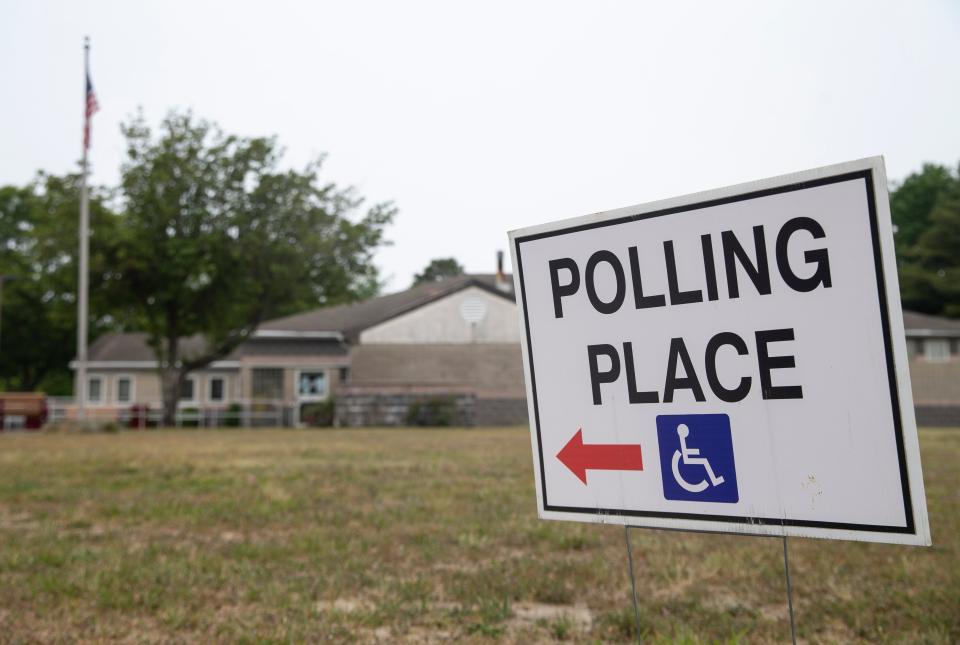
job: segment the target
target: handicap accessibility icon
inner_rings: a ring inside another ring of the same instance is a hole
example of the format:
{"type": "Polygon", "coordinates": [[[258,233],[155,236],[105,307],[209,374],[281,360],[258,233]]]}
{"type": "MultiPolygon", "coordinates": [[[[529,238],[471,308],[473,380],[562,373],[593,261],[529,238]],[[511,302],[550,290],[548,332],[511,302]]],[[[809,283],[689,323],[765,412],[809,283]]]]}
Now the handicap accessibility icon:
{"type": "Polygon", "coordinates": [[[727,414],[692,414],[688,415],[658,415],[656,420],[663,490],[665,498],[669,500],[735,503],[739,500],[730,422],[727,414]]]}

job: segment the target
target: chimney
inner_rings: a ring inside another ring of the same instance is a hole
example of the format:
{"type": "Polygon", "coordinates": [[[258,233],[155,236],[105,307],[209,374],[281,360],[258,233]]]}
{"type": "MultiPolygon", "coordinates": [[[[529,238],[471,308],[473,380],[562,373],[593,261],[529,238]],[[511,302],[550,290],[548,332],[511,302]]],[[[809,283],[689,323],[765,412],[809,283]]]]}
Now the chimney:
{"type": "Polygon", "coordinates": [[[497,288],[503,291],[512,291],[512,285],[504,273],[503,268],[504,252],[501,250],[497,250],[497,268],[495,278],[495,283],[497,288]]]}

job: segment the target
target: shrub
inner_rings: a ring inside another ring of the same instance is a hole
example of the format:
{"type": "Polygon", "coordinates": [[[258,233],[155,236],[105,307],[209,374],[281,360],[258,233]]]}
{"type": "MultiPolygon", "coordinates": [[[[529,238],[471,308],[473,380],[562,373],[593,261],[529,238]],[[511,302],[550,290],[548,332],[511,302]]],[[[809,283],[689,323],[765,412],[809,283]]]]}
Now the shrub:
{"type": "Polygon", "coordinates": [[[222,424],[226,427],[239,427],[241,424],[243,412],[243,406],[239,403],[231,403],[227,408],[225,417],[222,424]]]}
{"type": "Polygon", "coordinates": [[[452,426],[456,418],[456,402],[453,396],[436,396],[411,402],[408,407],[406,417],[406,424],[417,426],[452,426]]]}
{"type": "Polygon", "coordinates": [[[180,424],[181,427],[199,427],[199,412],[198,408],[192,407],[185,407],[180,409],[178,413],[181,419],[180,424]]]}
{"type": "Polygon", "coordinates": [[[300,415],[300,419],[302,423],[310,427],[329,427],[333,425],[335,409],[335,404],[333,399],[329,399],[320,402],[304,404],[301,408],[300,415]]]}

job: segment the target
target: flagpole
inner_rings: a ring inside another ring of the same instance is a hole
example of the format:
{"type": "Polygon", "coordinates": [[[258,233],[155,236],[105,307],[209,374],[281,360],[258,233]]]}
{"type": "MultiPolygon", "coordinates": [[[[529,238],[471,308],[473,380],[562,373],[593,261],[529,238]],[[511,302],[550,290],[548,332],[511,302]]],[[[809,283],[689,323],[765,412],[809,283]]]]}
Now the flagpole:
{"type": "MultiPolygon", "coordinates": [[[[85,133],[81,166],[80,220],[79,229],[79,266],[78,299],[77,352],[77,373],[76,391],[78,420],[83,421],[86,416],[87,384],[86,372],[87,368],[88,310],[89,213],[87,180],[88,174],[88,141],[85,133]]],[[[86,82],[89,77],[89,56],[90,44],[89,37],[84,37],[84,46],[85,93],[84,100],[85,128],[89,128],[89,115],[87,105],[88,98],[86,82]]]]}

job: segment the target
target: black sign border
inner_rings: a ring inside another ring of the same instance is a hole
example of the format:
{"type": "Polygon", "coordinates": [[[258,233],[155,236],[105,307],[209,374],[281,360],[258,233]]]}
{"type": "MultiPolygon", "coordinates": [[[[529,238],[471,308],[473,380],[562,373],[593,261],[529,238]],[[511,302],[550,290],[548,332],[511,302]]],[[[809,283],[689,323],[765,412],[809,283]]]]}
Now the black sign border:
{"type": "Polygon", "coordinates": [[[883,268],[873,169],[860,170],[714,199],[658,210],[627,215],[603,221],[577,225],[562,229],[516,237],[514,241],[524,318],[539,463],[543,511],[615,516],[662,518],[740,524],[746,527],[761,525],[808,527],[916,535],[916,528],[910,491],[904,444],[900,399],[896,376],[885,277],[883,268]],[[535,240],[674,214],[694,211],[711,207],[855,180],[864,180],[870,225],[888,380],[906,526],[894,526],[763,517],[738,516],[549,505],[547,494],[535,370],[522,262],[521,244],[535,240]]]}

